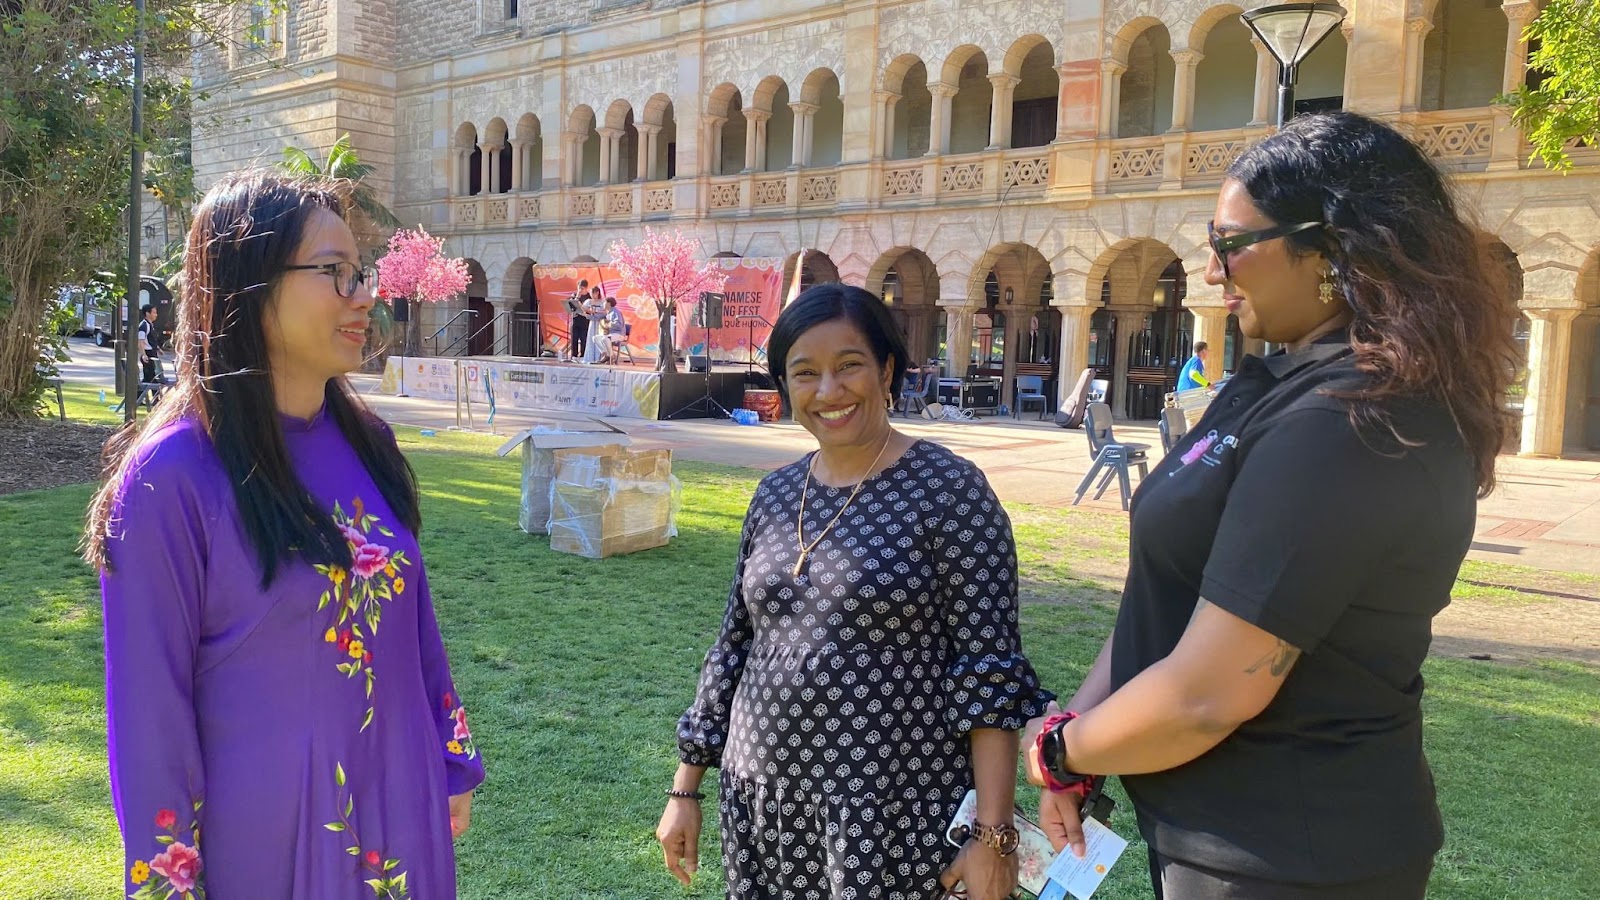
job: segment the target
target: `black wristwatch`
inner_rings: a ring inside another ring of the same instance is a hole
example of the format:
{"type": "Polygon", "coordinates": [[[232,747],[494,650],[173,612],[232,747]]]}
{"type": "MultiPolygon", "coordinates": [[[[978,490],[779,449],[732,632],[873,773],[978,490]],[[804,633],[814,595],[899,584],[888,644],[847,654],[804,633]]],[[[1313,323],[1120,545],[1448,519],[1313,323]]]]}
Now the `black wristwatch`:
{"type": "Polygon", "coordinates": [[[1040,746],[1041,763],[1053,779],[1063,787],[1070,787],[1092,779],[1091,775],[1073,772],[1067,768],[1063,732],[1065,725],[1077,716],[1068,713],[1073,716],[1061,722],[1044,734],[1040,746]]]}

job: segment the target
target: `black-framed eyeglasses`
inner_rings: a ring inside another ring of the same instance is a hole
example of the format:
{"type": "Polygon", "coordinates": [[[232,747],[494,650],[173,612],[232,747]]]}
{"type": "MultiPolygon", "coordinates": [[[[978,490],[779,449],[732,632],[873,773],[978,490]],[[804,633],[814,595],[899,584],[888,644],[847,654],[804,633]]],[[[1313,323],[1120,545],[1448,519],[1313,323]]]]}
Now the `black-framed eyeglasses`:
{"type": "Polygon", "coordinates": [[[1211,249],[1218,260],[1226,279],[1231,280],[1229,257],[1232,251],[1272,239],[1283,237],[1322,226],[1321,222],[1308,222],[1275,226],[1255,231],[1243,232],[1225,237],[1219,236],[1215,229],[1213,222],[1207,222],[1208,241],[1211,249]]]}
{"type": "Polygon", "coordinates": [[[335,263],[298,265],[285,266],[285,270],[297,270],[320,271],[335,278],[335,290],[339,297],[346,299],[353,298],[358,285],[366,284],[371,294],[376,295],[378,288],[378,273],[375,267],[359,267],[344,260],[335,263]]]}

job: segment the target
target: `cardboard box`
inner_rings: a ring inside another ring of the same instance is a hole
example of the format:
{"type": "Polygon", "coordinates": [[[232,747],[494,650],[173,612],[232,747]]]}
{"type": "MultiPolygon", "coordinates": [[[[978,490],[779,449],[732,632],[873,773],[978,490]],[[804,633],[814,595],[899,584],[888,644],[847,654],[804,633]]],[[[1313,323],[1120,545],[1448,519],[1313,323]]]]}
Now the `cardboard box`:
{"type": "Polygon", "coordinates": [[[556,469],[555,452],[565,449],[611,447],[621,448],[631,442],[627,435],[603,421],[595,420],[607,430],[598,432],[576,432],[562,431],[548,424],[541,424],[515,435],[497,450],[497,455],[504,457],[520,446],[523,452],[521,507],[518,526],[528,534],[549,534],[552,488],[556,469]]]}
{"type": "Polygon", "coordinates": [[[630,451],[620,445],[591,448],[555,450],[550,525],[551,549],[596,559],[664,546],[676,534],[674,518],[682,487],[671,471],[671,450],[630,451]]]}

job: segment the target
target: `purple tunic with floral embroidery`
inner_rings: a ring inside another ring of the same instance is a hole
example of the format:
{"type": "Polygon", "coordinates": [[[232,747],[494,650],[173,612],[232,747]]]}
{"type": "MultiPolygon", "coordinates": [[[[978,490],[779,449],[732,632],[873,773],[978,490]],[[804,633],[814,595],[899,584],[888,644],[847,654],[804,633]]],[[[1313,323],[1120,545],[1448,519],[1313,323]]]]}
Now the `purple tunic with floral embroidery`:
{"type": "Polygon", "coordinates": [[[398,520],[335,423],[321,415],[310,422],[282,417],[287,447],[299,479],[340,525],[353,547],[351,570],[290,560],[263,591],[257,559],[238,514],[229,478],[199,423],[184,419],[146,440],[118,495],[103,582],[111,784],[126,853],[125,888],[130,896],[337,900],[380,897],[454,898],[456,881],[447,797],[467,792],[483,780],[483,769],[454,688],[415,537],[398,520]]]}

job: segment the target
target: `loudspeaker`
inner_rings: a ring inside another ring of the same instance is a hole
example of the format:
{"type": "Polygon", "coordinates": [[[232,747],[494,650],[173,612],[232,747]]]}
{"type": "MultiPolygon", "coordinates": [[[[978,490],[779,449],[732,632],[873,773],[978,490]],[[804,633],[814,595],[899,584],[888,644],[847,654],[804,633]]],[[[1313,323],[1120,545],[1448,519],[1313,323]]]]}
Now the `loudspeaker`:
{"type": "Polygon", "coordinates": [[[692,327],[718,329],[723,328],[723,319],[725,295],[720,293],[702,292],[692,311],[692,327]]]}
{"type": "Polygon", "coordinates": [[[404,297],[395,297],[393,300],[393,318],[395,322],[407,322],[409,317],[409,306],[408,299],[404,297]]]}
{"type": "Polygon", "coordinates": [[[711,372],[711,362],[709,356],[690,355],[689,369],[691,373],[707,373],[711,372]]]}

